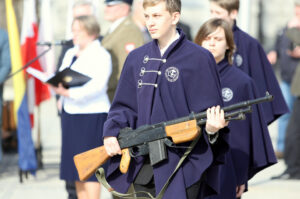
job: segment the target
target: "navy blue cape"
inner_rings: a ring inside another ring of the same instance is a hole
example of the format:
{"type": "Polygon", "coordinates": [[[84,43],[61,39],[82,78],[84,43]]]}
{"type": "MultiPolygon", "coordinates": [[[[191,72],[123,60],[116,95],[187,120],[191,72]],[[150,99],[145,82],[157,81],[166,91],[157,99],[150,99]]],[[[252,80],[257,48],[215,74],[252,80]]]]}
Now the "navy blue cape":
{"type": "MultiPolygon", "coordinates": [[[[214,199],[221,198],[219,199],[236,198],[236,186],[244,184],[256,174],[263,169],[272,165],[277,162],[272,145],[267,126],[264,117],[262,104],[252,106],[252,113],[247,114],[246,120],[238,121],[233,121],[229,123],[230,135],[230,150],[226,155],[226,164],[220,166],[221,168],[221,187],[219,196],[209,197],[214,199]]],[[[228,64],[227,60],[225,59],[218,64],[223,98],[225,106],[231,105],[238,102],[253,99],[258,97],[257,85],[255,87],[255,82],[246,74],[234,66],[228,64]]]]}
{"type": "MultiPolygon", "coordinates": [[[[222,98],[220,92],[220,83],[216,64],[213,57],[208,51],[186,39],[184,34],[179,28],[180,38],[174,42],[161,57],[157,39],[131,52],[126,59],[115,96],[105,124],[103,136],[118,136],[120,129],[126,127],[130,127],[134,129],[146,124],[152,124],[170,120],[189,115],[192,111],[197,113],[215,105],[223,105],[222,98]],[[157,84],[157,89],[152,85],[142,85],[139,89],[138,82],[143,83],[157,84]],[[142,68],[149,72],[142,73],[142,68]],[[159,59],[167,59],[165,63],[159,59]],[[156,72],[149,71],[161,71],[160,75],[156,72]]],[[[220,136],[216,145],[212,146],[208,142],[206,133],[204,133],[200,140],[176,174],[165,193],[164,198],[177,198],[186,199],[186,194],[185,189],[200,180],[203,174],[211,164],[221,164],[224,160],[225,153],[228,149],[228,135],[226,129],[220,132],[220,136]]],[[[110,161],[107,176],[108,181],[114,189],[123,193],[127,191],[129,186],[133,181],[141,167],[144,161],[143,157],[132,158],[129,170],[127,174],[121,174],[119,170],[120,156],[114,156],[110,161]]],[[[177,165],[177,164],[186,149],[172,148],[168,148],[168,159],[154,166],[153,170],[156,189],[157,195],[177,165]]],[[[210,169],[210,172],[202,179],[208,187],[215,191],[219,187],[218,170],[210,169]]]]}
{"type": "Polygon", "coordinates": [[[245,72],[253,79],[255,83],[258,87],[258,91],[259,97],[265,96],[266,90],[275,97],[272,103],[264,103],[263,106],[265,117],[267,124],[269,124],[276,120],[277,118],[286,113],[289,112],[288,108],[284,99],[277,80],[271,65],[268,60],[264,51],[259,42],[246,33],[241,30],[235,25],[233,27],[234,39],[236,46],[236,52],[234,56],[235,65],[245,72]]]}

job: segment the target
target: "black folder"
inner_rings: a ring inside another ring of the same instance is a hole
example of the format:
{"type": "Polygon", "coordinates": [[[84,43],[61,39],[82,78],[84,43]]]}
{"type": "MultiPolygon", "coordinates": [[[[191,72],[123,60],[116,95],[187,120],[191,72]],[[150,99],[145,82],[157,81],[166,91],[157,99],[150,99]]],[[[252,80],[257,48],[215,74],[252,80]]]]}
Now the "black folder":
{"type": "Polygon", "coordinates": [[[57,87],[59,83],[63,83],[61,84],[66,88],[74,87],[83,85],[88,82],[91,78],[83,74],[73,70],[69,68],[67,68],[59,72],[54,76],[48,80],[46,82],[56,87],[57,87]]]}

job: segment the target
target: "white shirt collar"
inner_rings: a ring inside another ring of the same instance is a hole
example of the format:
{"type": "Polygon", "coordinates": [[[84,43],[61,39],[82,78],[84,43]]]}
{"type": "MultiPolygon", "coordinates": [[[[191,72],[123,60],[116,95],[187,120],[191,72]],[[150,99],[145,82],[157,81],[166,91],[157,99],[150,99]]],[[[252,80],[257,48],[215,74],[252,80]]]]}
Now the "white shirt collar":
{"type": "Polygon", "coordinates": [[[109,29],[108,33],[110,34],[111,33],[124,21],[126,17],[123,17],[113,22],[109,29]]]}

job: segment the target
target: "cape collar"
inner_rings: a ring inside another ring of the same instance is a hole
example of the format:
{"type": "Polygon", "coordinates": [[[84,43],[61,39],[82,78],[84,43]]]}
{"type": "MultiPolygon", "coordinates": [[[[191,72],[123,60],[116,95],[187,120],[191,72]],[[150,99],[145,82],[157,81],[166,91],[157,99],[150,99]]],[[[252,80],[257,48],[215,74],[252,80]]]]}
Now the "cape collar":
{"type": "Polygon", "coordinates": [[[178,28],[176,29],[179,34],[179,39],[175,40],[167,49],[164,53],[162,57],[161,55],[160,50],[158,43],[158,40],[157,39],[153,40],[152,45],[152,49],[156,49],[154,50],[155,52],[155,56],[162,58],[167,58],[176,47],[177,46],[184,40],[186,39],[186,37],[183,31],[181,30],[183,29],[178,28]]]}
{"type": "Polygon", "coordinates": [[[233,66],[229,64],[228,61],[227,57],[224,58],[224,59],[217,64],[218,66],[218,70],[220,75],[227,67],[233,66]]]}

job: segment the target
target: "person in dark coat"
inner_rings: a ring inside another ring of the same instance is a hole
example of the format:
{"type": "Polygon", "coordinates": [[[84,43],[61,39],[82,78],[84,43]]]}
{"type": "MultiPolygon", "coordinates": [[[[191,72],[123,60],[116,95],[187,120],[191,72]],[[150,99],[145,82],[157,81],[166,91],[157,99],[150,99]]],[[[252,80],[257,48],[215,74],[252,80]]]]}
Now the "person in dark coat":
{"type": "MultiPolygon", "coordinates": [[[[291,111],[296,97],[291,92],[291,83],[293,78],[296,71],[297,66],[299,63],[299,57],[292,56],[291,51],[297,51],[297,42],[292,41],[293,38],[289,38],[288,34],[290,30],[300,25],[300,17],[296,15],[300,12],[300,1],[295,1],[295,6],[294,8],[295,12],[295,16],[289,21],[285,27],[278,32],[273,50],[268,53],[268,58],[271,64],[277,63],[279,67],[280,75],[281,79],[280,86],[285,99],[288,106],[291,111]]],[[[288,113],[279,118],[278,123],[278,134],[277,139],[276,154],[279,159],[283,157],[286,128],[290,117],[290,113],[288,113]]]]}
{"type": "Polygon", "coordinates": [[[2,29],[0,29],[0,163],[2,159],[2,111],[3,97],[3,93],[4,83],[11,70],[11,65],[9,47],[8,35],[6,31],[2,29]]]}
{"type": "Polygon", "coordinates": [[[298,35],[300,35],[300,0],[295,0],[295,16],[289,23],[289,28],[286,33],[289,38],[295,45],[291,50],[287,52],[292,59],[298,63],[295,70],[291,83],[291,92],[296,98],[294,102],[293,107],[290,118],[287,125],[284,142],[284,154],[283,158],[285,162],[286,166],[286,170],[281,174],[272,178],[275,179],[300,179],[300,132],[299,118],[300,116],[300,89],[299,85],[300,81],[300,40],[298,35]]]}
{"type": "MultiPolygon", "coordinates": [[[[263,110],[261,105],[256,105],[252,107],[252,113],[246,116],[246,120],[231,122],[228,126],[230,130],[230,150],[226,158],[226,164],[221,165],[221,178],[223,182],[218,196],[208,197],[214,199],[240,198],[245,189],[247,182],[250,179],[257,173],[263,169],[277,163],[273,149],[267,126],[264,119],[263,110]]],[[[196,35],[195,42],[210,51],[213,55],[217,63],[220,76],[223,100],[225,106],[231,105],[239,102],[253,99],[258,97],[257,88],[254,81],[246,74],[233,65],[232,57],[234,53],[235,46],[232,31],[229,25],[225,20],[214,18],[203,24],[196,35]]]]}
{"type": "Polygon", "coordinates": [[[182,29],[186,36],[188,40],[192,41],[193,40],[192,37],[191,33],[191,29],[189,25],[182,21],[180,21],[177,26],[181,29],[182,29]]]}
{"type": "Polygon", "coordinates": [[[258,87],[258,91],[259,97],[264,96],[267,91],[274,96],[274,100],[270,103],[265,103],[262,105],[264,109],[265,119],[268,125],[269,124],[276,120],[279,117],[289,111],[283,96],[271,65],[268,60],[266,55],[262,47],[257,40],[252,37],[240,29],[236,24],[236,19],[238,15],[239,5],[239,0],[210,0],[210,6],[211,16],[214,17],[221,18],[229,22],[230,26],[232,27],[236,49],[234,57],[235,66],[242,70],[252,78],[258,87]]]}
{"type": "MultiPolygon", "coordinates": [[[[129,170],[126,174],[121,174],[119,168],[121,151],[117,139],[120,129],[127,127],[134,129],[147,124],[153,124],[189,115],[192,111],[198,112],[207,110],[207,123],[202,128],[202,136],[182,165],[173,177],[164,194],[165,199],[171,198],[190,199],[202,198],[207,194],[215,194],[219,186],[218,170],[214,165],[224,163],[225,154],[228,149],[228,135],[225,127],[228,123],[224,119],[224,113],[217,104],[222,106],[223,102],[221,97],[218,73],[214,59],[208,51],[188,40],[181,29],[175,29],[180,18],[181,0],[165,1],[144,0],[146,25],[153,41],[131,52],[126,59],[121,75],[115,97],[109,112],[107,120],[104,125],[104,145],[107,152],[111,157],[106,177],[113,189],[119,192],[125,193],[132,182],[136,191],[146,190],[154,195],[158,194],[174,170],[178,162],[186,149],[175,147],[167,147],[168,159],[152,166],[148,162],[148,156],[142,156],[131,159],[129,170]],[[149,181],[143,180],[136,182],[141,174],[149,181]],[[150,169],[148,173],[143,173],[143,169],[148,165],[150,169]]],[[[187,142],[184,146],[188,146],[187,142]]]]}

